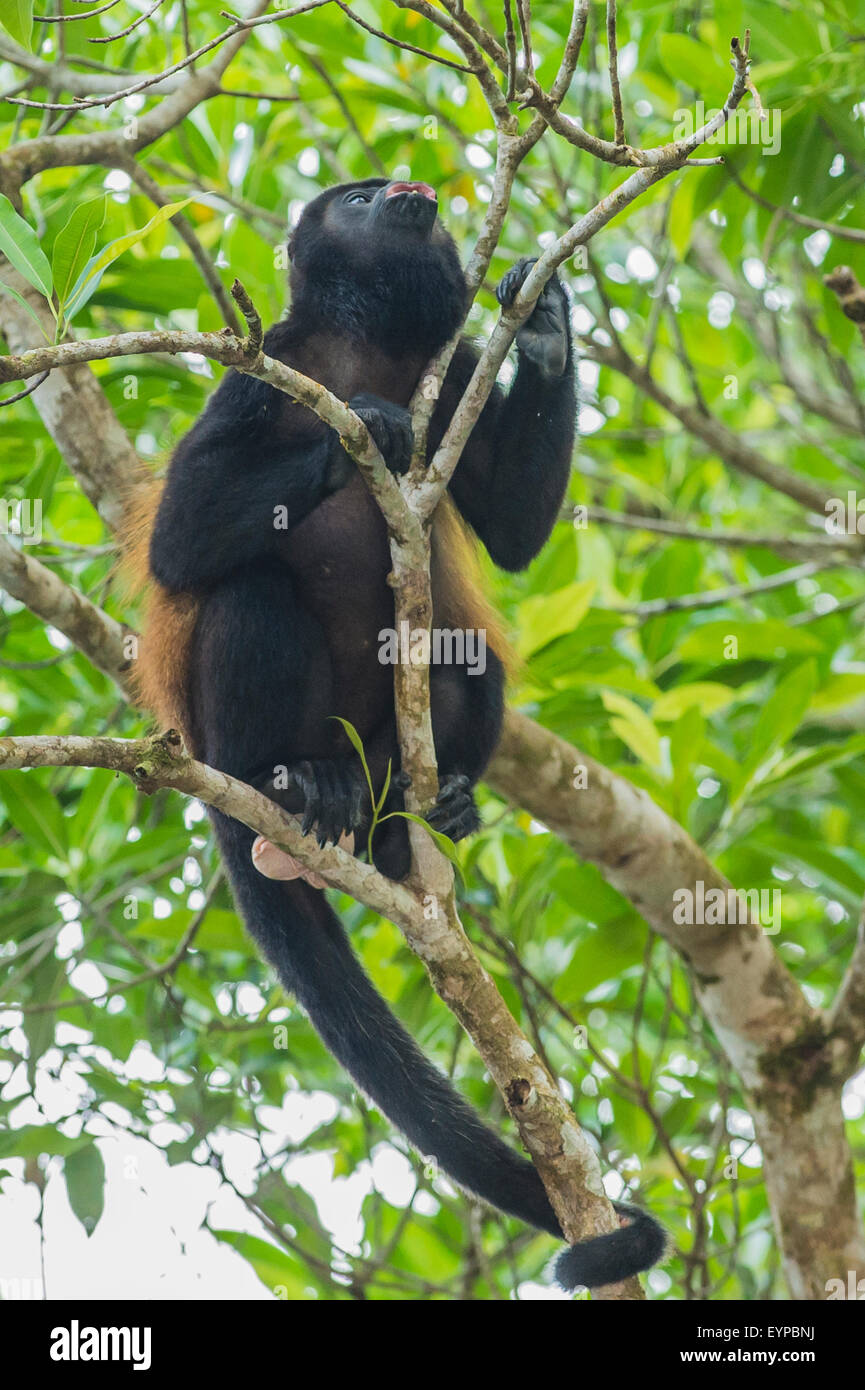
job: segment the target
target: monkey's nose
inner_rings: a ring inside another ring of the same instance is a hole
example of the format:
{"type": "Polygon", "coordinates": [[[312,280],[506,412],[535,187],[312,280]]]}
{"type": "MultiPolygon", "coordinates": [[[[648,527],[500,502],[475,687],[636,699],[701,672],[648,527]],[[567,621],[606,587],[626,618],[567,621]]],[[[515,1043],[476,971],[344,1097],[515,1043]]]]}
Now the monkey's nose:
{"type": "Polygon", "coordinates": [[[435,191],[429,184],[417,181],[413,182],[398,181],[389,185],[385,192],[385,199],[401,193],[417,193],[432,201],[437,203],[437,196],[435,191]]]}

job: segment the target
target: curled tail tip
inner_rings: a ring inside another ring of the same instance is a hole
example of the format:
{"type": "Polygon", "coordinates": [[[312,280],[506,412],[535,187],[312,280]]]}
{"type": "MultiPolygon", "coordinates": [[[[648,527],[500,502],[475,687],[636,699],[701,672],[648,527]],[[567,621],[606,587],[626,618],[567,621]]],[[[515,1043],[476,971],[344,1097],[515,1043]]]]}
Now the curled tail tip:
{"type": "Polygon", "coordinates": [[[668,1254],[669,1242],[667,1232],[649,1213],[624,1203],[613,1203],[616,1212],[629,1220],[617,1230],[570,1246],[555,1261],[555,1277],[560,1286],[569,1293],[581,1287],[597,1288],[624,1280],[655,1265],[668,1254]]]}

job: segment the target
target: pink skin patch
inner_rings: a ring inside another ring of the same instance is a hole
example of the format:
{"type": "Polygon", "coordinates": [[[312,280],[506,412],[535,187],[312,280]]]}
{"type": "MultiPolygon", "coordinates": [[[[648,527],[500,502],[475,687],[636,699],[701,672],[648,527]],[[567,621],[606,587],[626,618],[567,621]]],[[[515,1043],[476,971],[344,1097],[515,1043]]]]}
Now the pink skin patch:
{"type": "MultiPolygon", "coordinates": [[[[275,846],[263,836],[258,836],[252,846],[252,858],[254,866],[264,876],[274,880],[289,881],[300,879],[319,889],[324,889],[326,885],[324,879],[313,871],[302,865],[287,852],[275,846]]],[[[343,834],[339,841],[339,846],[351,854],[354,849],[354,836],[343,834]]]]}
{"type": "Polygon", "coordinates": [[[399,181],[390,185],[385,192],[386,199],[401,193],[418,193],[433,202],[437,202],[437,196],[435,191],[430,185],[423,182],[407,182],[399,181]]]}

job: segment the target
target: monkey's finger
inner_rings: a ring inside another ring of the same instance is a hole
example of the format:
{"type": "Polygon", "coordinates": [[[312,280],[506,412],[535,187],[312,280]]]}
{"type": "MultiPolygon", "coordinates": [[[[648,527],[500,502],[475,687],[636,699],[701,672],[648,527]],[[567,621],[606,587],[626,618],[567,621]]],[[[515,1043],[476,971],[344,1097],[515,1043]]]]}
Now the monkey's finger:
{"type": "Polygon", "coordinates": [[[305,808],[301,829],[303,835],[308,835],[318,817],[320,805],[320,799],[317,781],[311,763],[300,764],[301,784],[305,798],[305,808]]]}
{"type": "Polygon", "coordinates": [[[348,814],[347,810],[349,791],[346,771],[341,764],[331,763],[327,769],[327,779],[329,803],[326,799],[323,809],[323,827],[327,833],[327,839],[335,844],[347,826],[348,814]]]}
{"type": "Polygon", "coordinates": [[[500,304],[505,308],[509,307],[525,280],[531,268],[538,258],[521,258],[505,273],[496,289],[496,296],[500,304]]]}
{"type": "Polygon", "coordinates": [[[341,828],[337,824],[339,817],[340,789],[336,770],[333,764],[325,760],[316,765],[316,777],[319,795],[318,825],[317,838],[319,846],[323,848],[329,840],[336,842],[341,828]]]}
{"type": "Polygon", "coordinates": [[[466,774],[454,774],[446,777],[442,780],[436,799],[437,805],[459,796],[466,797],[470,784],[470,780],[466,774]]]}
{"type": "Polygon", "coordinates": [[[340,827],[341,831],[350,831],[357,827],[359,822],[361,799],[361,789],[359,783],[352,769],[346,767],[341,769],[341,798],[340,827]]]}

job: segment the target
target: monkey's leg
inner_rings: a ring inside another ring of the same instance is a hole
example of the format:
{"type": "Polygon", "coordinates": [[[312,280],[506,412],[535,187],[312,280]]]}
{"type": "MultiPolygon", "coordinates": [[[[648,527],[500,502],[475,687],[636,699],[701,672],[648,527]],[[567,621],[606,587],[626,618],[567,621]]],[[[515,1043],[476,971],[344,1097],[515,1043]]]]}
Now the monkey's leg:
{"type": "Polygon", "coordinates": [[[487,649],[487,665],[483,674],[473,674],[463,665],[434,666],[430,673],[431,709],[440,783],[437,799],[427,818],[431,826],[457,840],[475,832],[481,824],[472,789],[490,760],[500,735],[504,704],[504,675],[501,663],[493,651],[487,649]]]}
{"type": "MultiPolygon", "coordinates": [[[[472,790],[487,764],[499,739],[503,714],[504,676],[501,662],[489,648],[484,674],[470,674],[464,665],[432,665],[430,672],[430,703],[440,783],[437,799],[427,818],[431,826],[457,841],[479,829],[480,821],[472,790]]],[[[386,755],[392,757],[393,789],[387,800],[386,813],[404,809],[395,721],[389,720],[366,747],[375,787],[383,785],[386,755]]],[[[399,818],[387,821],[376,835],[372,852],[376,866],[391,878],[403,878],[411,865],[405,821],[399,818]]]]}
{"type": "Polygon", "coordinates": [[[364,785],[360,766],[350,753],[345,759],[333,757],[332,692],[331,662],[322,630],[297,602],[289,573],[276,561],[265,561],[231,574],[204,599],[194,639],[192,709],[202,756],[207,763],[254,785],[293,814],[302,815],[305,835],[315,826],[320,844],[359,825],[364,785]]]}

